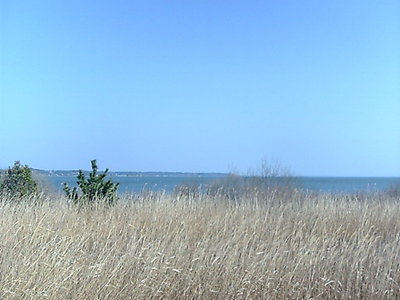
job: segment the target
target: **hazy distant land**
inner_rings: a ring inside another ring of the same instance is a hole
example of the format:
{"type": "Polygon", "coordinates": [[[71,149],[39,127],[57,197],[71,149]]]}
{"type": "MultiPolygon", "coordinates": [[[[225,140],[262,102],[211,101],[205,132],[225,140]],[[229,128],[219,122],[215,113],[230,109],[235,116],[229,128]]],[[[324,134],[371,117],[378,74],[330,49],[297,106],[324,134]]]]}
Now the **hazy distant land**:
{"type": "MultiPolygon", "coordinates": [[[[173,172],[151,171],[144,172],[138,171],[109,171],[108,175],[112,177],[137,177],[156,176],[163,177],[168,176],[172,177],[176,176],[183,177],[193,177],[197,176],[202,177],[216,177],[227,176],[229,173],[224,173],[208,172],[204,173],[186,172],[173,172]]],[[[32,171],[38,174],[48,176],[77,176],[80,170],[52,170],[32,169],[32,171]]],[[[81,170],[86,174],[90,174],[90,171],[86,170],[81,170]]]]}

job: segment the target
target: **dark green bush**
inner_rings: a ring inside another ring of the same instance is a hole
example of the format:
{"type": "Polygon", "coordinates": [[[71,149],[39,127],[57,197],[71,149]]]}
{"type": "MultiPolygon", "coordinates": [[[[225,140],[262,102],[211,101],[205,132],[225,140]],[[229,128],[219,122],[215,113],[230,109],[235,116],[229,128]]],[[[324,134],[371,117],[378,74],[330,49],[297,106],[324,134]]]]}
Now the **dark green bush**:
{"type": "Polygon", "coordinates": [[[31,170],[27,165],[23,165],[18,161],[16,161],[13,166],[8,168],[5,173],[2,177],[2,181],[0,185],[0,192],[5,193],[11,196],[16,197],[21,197],[38,193],[38,186],[37,182],[33,179],[31,170]]]}
{"type": "Polygon", "coordinates": [[[77,177],[77,181],[78,187],[70,188],[65,182],[63,189],[70,200],[75,204],[80,204],[82,205],[94,203],[100,201],[104,201],[109,204],[114,204],[118,199],[116,195],[117,189],[120,183],[114,183],[110,180],[105,180],[108,170],[107,168],[102,174],[98,174],[97,171],[98,167],[97,166],[96,160],[92,160],[91,163],[92,171],[89,175],[89,179],[86,179],[83,171],[79,169],[79,173],[77,177]]]}

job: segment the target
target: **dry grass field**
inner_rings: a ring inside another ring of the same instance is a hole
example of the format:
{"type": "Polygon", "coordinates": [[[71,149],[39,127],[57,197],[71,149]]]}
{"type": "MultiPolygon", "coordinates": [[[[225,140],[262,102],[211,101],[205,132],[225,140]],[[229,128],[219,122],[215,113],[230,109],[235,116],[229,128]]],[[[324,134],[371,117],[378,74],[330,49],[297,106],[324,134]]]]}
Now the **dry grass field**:
{"type": "Polygon", "coordinates": [[[400,298],[400,199],[381,196],[355,197],[320,195],[305,195],[299,192],[287,198],[274,193],[261,197],[254,196],[234,201],[202,195],[184,197],[162,194],[151,194],[127,197],[111,208],[100,206],[81,209],[68,205],[64,198],[47,198],[41,205],[19,204],[8,204],[4,196],[0,210],[0,299],[388,299],[400,298]]]}

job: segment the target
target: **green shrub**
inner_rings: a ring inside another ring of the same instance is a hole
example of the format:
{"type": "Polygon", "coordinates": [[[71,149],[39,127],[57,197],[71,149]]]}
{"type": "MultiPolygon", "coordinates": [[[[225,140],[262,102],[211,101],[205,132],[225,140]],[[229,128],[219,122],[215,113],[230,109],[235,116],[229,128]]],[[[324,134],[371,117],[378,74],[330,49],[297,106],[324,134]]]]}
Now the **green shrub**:
{"type": "Polygon", "coordinates": [[[116,195],[117,189],[120,183],[114,183],[110,180],[105,180],[108,170],[107,168],[102,174],[97,174],[97,165],[96,160],[92,160],[91,163],[92,171],[89,175],[89,179],[86,179],[83,171],[79,169],[79,173],[77,177],[77,181],[78,187],[70,188],[65,182],[63,190],[64,190],[68,198],[75,204],[79,204],[83,205],[97,202],[98,201],[104,201],[109,204],[114,204],[118,199],[116,195]]]}
{"type": "Polygon", "coordinates": [[[13,166],[8,168],[3,176],[2,181],[0,185],[0,192],[8,194],[14,197],[20,197],[34,194],[38,192],[38,186],[37,182],[33,179],[31,170],[27,165],[23,165],[18,161],[16,161],[13,166]]]}

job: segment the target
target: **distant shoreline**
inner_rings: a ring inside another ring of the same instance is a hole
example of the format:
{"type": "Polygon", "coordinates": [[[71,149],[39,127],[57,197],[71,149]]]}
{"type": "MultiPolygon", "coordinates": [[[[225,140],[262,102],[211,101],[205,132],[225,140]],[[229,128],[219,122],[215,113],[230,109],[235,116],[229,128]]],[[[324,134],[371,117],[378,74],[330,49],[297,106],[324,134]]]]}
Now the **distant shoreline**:
{"type": "MultiPolygon", "coordinates": [[[[181,172],[177,171],[173,172],[155,171],[109,171],[108,174],[112,177],[147,177],[151,176],[158,177],[222,177],[232,175],[232,173],[214,172],[181,172]]],[[[329,176],[297,175],[289,175],[288,177],[294,178],[315,179],[354,179],[358,178],[363,179],[375,178],[388,179],[400,179],[400,176],[329,176]]],[[[50,170],[32,169],[32,171],[38,174],[49,176],[77,176],[80,170],[50,170]]],[[[245,175],[237,174],[238,176],[247,177],[251,177],[254,175],[245,175]]],[[[82,170],[84,174],[88,174],[91,172],[88,170],[82,170]]],[[[272,176],[275,177],[286,177],[284,176],[272,176]]],[[[0,173],[5,170],[0,169],[0,173]]],[[[100,170],[101,172],[105,170],[100,170]]]]}
{"type": "MultiPolygon", "coordinates": [[[[191,172],[169,171],[165,172],[163,171],[109,171],[108,174],[112,177],[157,177],[222,177],[232,175],[232,173],[214,172],[191,172]]],[[[374,178],[387,179],[400,179],[400,176],[331,176],[323,175],[325,176],[305,175],[289,175],[288,177],[294,178],[315,179],[357,179],[355,178],[364,179],[374,178]]],[[[32,171],[37,174],[47,176],[58,176],[62,177],[77,176],[80,170],[47,170],[31,168],[32,171]]],[[[247,177],[252,177],[252,175],[241,174],[237,174],[238,176],[247,177]]],[[[88,174],[91,172],[88,170],[82,170],[84,174],[88,174]]],[[[0,169],[0,174],[7,170],[5,169],[0,169]]],[[[99,170],[99,172],[103,172],[105,170],[99,170]]]]}
{"type": "MultiPolygon", "coordinates": [[[[214,177],[228,176],[228,173],[220,173],[208,172],[204,173],[198,172],[173,172],[151,171],[147,172],[133,171],[111,171],[107,173],[113,177],[144,177],[151,176],[160,177],[171,176],[190,177],[197,176],[201,177],[205,176],[210,177],[216,176],[214,177]]],[[[38,174],[49,176],[76,176],[79,172],[79,170],[48,170],[32,169],[32,171],[38,174]]],[[[82,170],[85,174],[89,174],[91,172],[87,170],[82,170]]],[[[101,172],[105,170],[100,170],[101,172]]]]}

